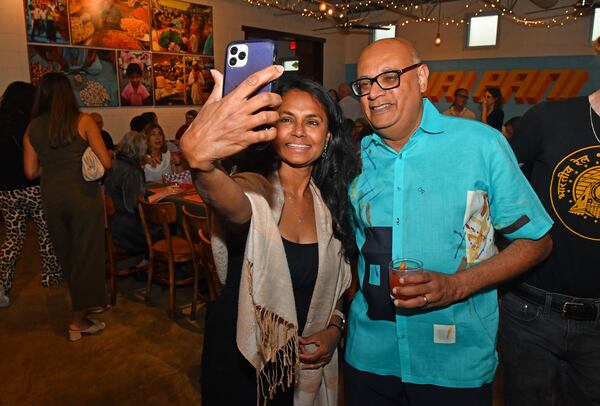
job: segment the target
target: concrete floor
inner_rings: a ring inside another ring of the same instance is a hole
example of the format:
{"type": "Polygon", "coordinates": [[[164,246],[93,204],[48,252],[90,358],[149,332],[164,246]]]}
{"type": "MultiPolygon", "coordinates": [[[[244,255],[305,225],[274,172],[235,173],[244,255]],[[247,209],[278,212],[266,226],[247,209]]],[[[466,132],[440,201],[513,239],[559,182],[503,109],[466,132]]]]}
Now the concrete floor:
{"type": "MultiPolygon", "coordinates": [[[[69,342],[67,336],[70,308],[67,289],[63,287],[41,288],[39,274],[40,264],[35,233],[30,232],[16,272],[10,307],[0,309],[0,405],[191,405],[200,403],[199,376],[203,336],[201,323],[191,322],[185,313],[189,313],[192,290],[188,287],[177,288],[177,297],[180,313],[175,321],[168,318],[167,311],[168,290],[155,285],[151,302],[147,304],[143,301],[144,283],[136,280],[132,276],[119,278],[117,306],[96,317],[106,322],[107,328],[98,336],[87,336],[77,342],[69,342]]],[[[198,320],[203,320],[203,311],[198,311],[198,320]]]]}

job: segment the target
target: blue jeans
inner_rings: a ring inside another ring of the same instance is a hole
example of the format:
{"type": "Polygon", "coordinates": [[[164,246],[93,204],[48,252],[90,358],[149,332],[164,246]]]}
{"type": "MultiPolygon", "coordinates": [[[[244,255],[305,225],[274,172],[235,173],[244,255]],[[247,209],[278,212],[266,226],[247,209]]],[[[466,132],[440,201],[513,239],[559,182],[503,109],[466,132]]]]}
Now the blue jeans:
{"type": "MultiPolygon", "coordinates": [[[[504,369],[505,389],[505,401],[507,406],[522,405],[532,406],[561,405],[600,405],[600,323],[597,315],[595,320],[581,321],[563,318],[560,312],[551,308],[550,302],[561,295],[547,293],[543,305],[524,299],[511,291],[502,296],[500,307],[499,344],[500,359],[504,369]]],[[[600,300],[594,306],[600,311],[600,300]]]]}

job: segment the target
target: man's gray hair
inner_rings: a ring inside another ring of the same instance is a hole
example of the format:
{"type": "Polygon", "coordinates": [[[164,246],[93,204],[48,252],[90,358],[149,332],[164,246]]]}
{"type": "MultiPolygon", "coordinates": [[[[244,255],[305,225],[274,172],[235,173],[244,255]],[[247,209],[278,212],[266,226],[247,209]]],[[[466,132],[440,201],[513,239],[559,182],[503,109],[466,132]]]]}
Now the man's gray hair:
{"type": "Polygon", "coordinates": [[[135,131],[131,131],[126,133],[119,143],[117,149],[120,152],[136,161],[141,162],[143,159],[147,151],[147,142],[146,137],[143,133],[135,131]]]}

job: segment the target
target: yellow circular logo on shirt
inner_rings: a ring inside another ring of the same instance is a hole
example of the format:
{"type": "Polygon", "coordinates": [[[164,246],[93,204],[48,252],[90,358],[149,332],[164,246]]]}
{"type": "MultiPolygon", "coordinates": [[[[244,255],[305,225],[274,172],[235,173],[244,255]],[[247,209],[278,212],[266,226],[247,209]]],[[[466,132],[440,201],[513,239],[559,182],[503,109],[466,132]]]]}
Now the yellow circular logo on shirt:
{"type": "Polygon", "coordinates": [[[560,221],[568,230],[583,238],[600,242],[600,146],[592,146],[581,149],[570,154],[557,164],[553,172],[550,185],[550,198],[553,210],[560,221]]]}

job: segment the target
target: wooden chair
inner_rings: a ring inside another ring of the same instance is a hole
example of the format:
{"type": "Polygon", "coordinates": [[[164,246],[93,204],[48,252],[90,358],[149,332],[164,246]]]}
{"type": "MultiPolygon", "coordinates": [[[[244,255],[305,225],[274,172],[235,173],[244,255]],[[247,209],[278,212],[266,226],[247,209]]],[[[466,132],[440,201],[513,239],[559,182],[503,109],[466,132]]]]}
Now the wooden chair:
{"type": "Polygon", "coordinates": [[[168,278],[164,277],[163,273],[156,275],[156,279],[161,283],[169,285],[169,315],[173,318],[175,315],[175,286],[188,285],[193,282],[193,278],[175,280],[175,264],[188,262],[192,262],[193,255],[187,240],[171,233],[169,225],[177,222],[177,212],[175,204],[171,202],[150,203],[140,198],[139,203],[139,211],[149,249],[149,264],[147,284],[145,300],[150,301],[152,283],[155,278],[156,261],[160,261],[167,264],[168,270],[168,278]],[[161,226],[163,233],[163,238],[157,241],[153,241],[152,235],[149,227],[153,224],[161,226]]]}
{"type": "Polygon", "coordinates": [[[212,254],[210,238],[210,231],[209,214],[207,208],[204,216],[192,214],[186,206],[182,206],[184,231],[189,244],[192,249],[193,256],[194,276],[193,294],[192,301],[191,318],[195,320],[196,312],[196,307],[198,296],[204,302],[212,301],[216,299],[222,287],[217,275],[212,254]],[[201,278],[207,283],[208,295],[199,295],[199,282],[201,278]]]}
{"type": "Polygon", "coordinates": [[[112,306],[116,306],[116,295],[117,289],[116,284],[117,276],[125,276],[137,272],[146,271],[148,267],[136,267],[135,264],[131,266],[122,268],[118,268],[117,264],[121,261],[135,258],[135,256],[130,255],[114,243],[112,232],[110,226],[110,218],[114,215],[116,210],[112,199],[109,195],[104,195],[104,199],[107,222],[105,232],[105,238],[108,267],[110,291],[110,302],[112,306]]]}

